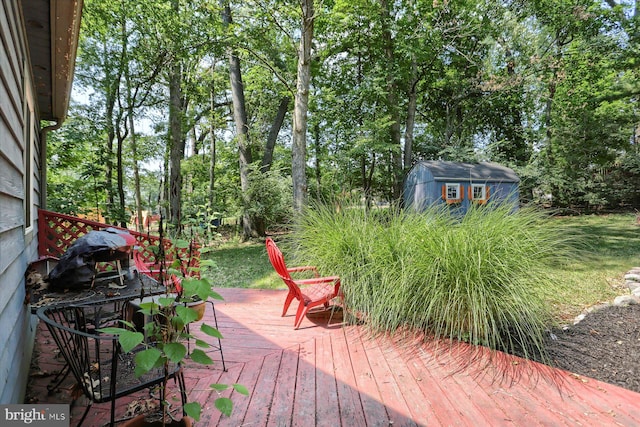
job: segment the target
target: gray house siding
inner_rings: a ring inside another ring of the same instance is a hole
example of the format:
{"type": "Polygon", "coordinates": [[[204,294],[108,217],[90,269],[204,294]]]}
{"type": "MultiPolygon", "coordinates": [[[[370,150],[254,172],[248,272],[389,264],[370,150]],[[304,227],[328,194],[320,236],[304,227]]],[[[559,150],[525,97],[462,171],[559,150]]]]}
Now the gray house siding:
{"type": "Polygon", "coordinates": [[[38,128],[39,124],[32,80],[20,3],[16,0],[4,0],[0,9],[0,316],[0,395],[0,403],[15,403],[22,402],[26,388],[35,330],[34,320],[24,302],[25,293],[24,274],[28,263],[37,258],[37,212],[40,188],[38,128]]]}

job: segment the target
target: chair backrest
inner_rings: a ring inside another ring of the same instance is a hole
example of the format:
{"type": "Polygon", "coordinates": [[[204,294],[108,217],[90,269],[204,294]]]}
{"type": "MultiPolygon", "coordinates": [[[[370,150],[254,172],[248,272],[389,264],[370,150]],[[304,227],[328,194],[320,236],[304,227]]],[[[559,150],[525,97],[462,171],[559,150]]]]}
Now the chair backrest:
{"type": "Polygon", "coordinates": [[[277,273],[282,279],[291,291],[294,292],[299,299],[301,298],[301,293],[300,289],[293,280],[286,266],[282,252],[271,238],[266,238],[266,244],[267,252],[271,263],[277,273]]]}
{"type": "Polygon", "coordinates": [[[278,275],[284,280],[288,279],[291,280],[291,276],[287,269],[282,252],[271,238],[266,238],[266,244],[267,252],[271,263],[278,275]]]}
{"type": "Polygon", "coordinates": [[[56,344],[82,391],[93,402],[103,402],[109,400],[116,394],[116,382],[110,380],[117,378],[117,363],[110,363],[117,359],[120,352],[117,337],[112,335],[99,335],[96,331],[96,325],[100,325],[100,319],[102,315],[101,306],[69,306],[51,307],[43,306],[37,312],[39,318],[44,321],[56,344]]]}
{"type": "MultiPolygon", "coordinates": [[[[173,378],[180,370],[180,364],[169,363],[168,370],[163,366],[153,369],[141,376],[136,375],[134,358],[137,351],[144,349],[144,345],[140,345],[130,352],[122,353],[117,336],[100,333],[98,329],[107,325],[104,304],[88,304],[75,306],[41,307],[36,314],[46,325],[77,382],[87,397],[93,402],[101,403],[114,400],[118,398],[163,382],[168,378],[173,378]]],[[[124,318],[127,306],[118,311],[120,318],[124,318]]],[[[113,318],[109,317],[107,322],[114,322],[113,318]]],[[[112,402],[112,412],[115,407],[112,402]]]]}

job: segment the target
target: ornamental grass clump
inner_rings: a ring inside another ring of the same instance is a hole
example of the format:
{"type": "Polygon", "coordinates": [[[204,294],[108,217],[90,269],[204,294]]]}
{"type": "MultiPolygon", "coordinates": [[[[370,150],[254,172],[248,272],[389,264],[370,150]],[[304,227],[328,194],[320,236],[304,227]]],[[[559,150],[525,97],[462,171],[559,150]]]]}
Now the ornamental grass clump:
{"type": "Polygon", "coordinates": [[[436,339],[453,339],[528,356],[541,354],[544,334],[551,321],[550,305],[543,299],[556,285],[548,274],[549,266],[562,261],[570,252],[567,235],[539,211],[527,208],[515,210],[512,205],[494,205],[472,207],[464,217],[452,215],[446,209],[434,207],[421,214],[409,213],[400,210],[368,211],[357,208],[336,210],[326,205],[310,207],[299,219],[293,239],[300,260],[317,265],[323,274],[341,275],[347,308],[375,332],[391,332],[408,329],[420,331],[436,339]]]}

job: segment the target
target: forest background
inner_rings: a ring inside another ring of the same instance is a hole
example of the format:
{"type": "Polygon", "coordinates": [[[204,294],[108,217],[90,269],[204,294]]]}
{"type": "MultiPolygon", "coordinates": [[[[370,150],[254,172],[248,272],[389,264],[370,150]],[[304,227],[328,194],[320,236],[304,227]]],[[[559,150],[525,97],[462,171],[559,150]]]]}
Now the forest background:
{"type": "Polygon", "coordinates": [[[581,212],[639,208],[640,202],[639,54],[640,20],[637,1],[547,0],[247,0],[240,2],[228,0],[85,0],[71,109],[64,126],[48,138],[48,210],[86,216],[114,224],[143,223],[143,213],[161,211],[178,230],[188,220],[209,224],[222,216],[241,218],[243,237],[263,236],[267,228],[283,224],[314,198],[367,204],[400,202],[404,175],[419,160],[492,161],[512,167],[521,178],[521,201],[581,212]]]}

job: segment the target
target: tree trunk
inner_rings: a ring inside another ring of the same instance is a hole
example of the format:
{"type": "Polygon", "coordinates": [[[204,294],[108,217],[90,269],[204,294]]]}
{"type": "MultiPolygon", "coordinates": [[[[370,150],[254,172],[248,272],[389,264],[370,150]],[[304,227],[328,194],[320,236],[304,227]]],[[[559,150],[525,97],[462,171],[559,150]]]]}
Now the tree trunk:
{"type": "MultiPolygon", "coordinates": [[[[132,91],[129,64],[127,60],[124,64],[124,74],[126,89],[127,111],[128,120],[131,139],[130,139],[132,155],[134,180],[134,186],[136,230],[140,232],[144,231],[142,219],[142,208],[138,159],[137,150],[137,142],[135,129],[134,110],[134,100],[132,96],[132,91]]],[[[123,41],[127,40],[126,27],[124,20],[121,27],[123,41]]],[[[126,58],[127,52],[127,44],[123,43],[123,53],[126,58]]]]}
{"type": "Polygon", "coordinates": [[[314,142],[314,147],[315,151],[314,155],[315,159],[315,169],[316,191],[316,200],[320,201],[322,193],[321,188],[321,164],[320,166],[321,148],[320,125],[317,121],[313,126],[314,142]]]}
{"type": "Polygon", "coordinates": [[[300,45],[298,52],[297,83],[294,108],[293,123],[292,158],[293,202],[294,211],[301,212],[306,204],[307,191],[306,168],[306,144],[308,101],[311,74],[310,70],[311,56],[311,46],[313,38],[314,20],[314,7],[313,0],[300,0],[302,13],[300,45]]]}
{"type": "MultiPolygon", "coordinates": [[[[240,59],[232,48],[228,48],[229,62],[229,68],[234,121],[236,126],[236,136],[239,153],[240,181],[244,206],[242,219],[243,225],[243,238],[246,240],[253,236],[257,237],[258,233],[255,227],[253,220],[246,209],[252,204],[249,198],[250,174],[249,166],[252,161],[252,155],[249,142],[248,123],[246,112],[246,108],[240,63],[240,59]]],[[[232,22],[230,5],[226,1],[223,10],[223,21],[225,26],[229,26],[232,22]]]]}
{"type": "MultiPolygon", "coordinates": [[[[105,119],[107,130],[107,138],[105,162],[105,184],[107,204],[105,211],[105,220],[107,224],[112,222],[115,211],[115,192],[113,186],[113,147],[116,136],[116,127],[114,113],[115,105],[117,100],[118,88],[120,83],[122,72],[122,65],[124,61],[124,52],[121,52],[121,60],[114,76],[109,75],[105,80],[105,119]]],[[[104,52],[108,51],[106,44],[102,47],[104,52]]]]}
{"type": "MultiPolygon", "coordinates": [[[[181,162],[184,157],[185,141],[183,134],[183,118],[184,106],[182,100],[182,92],[181,88],[182,82],[181,65],[176,52],[174,51],[169,68],[169,142],[170,146],[169,165],[169,220],[179,234],[182,229],[181,206],[182,184],[181,162]]],[[[174,13],[179,14],[179,4],[178,0],[172,0],[171,5],[174,13]]]]}
{"type": "Polygon", "coordinates": [[[180,65],[175,63],[171,65],[169,80],[169,134],[170,146],[169,167],[170,171],[169,178],[169,219],[171,223],[177,231],[181,231],[181,201],[182,185],[181,162],[184,156],[184,140],[182,136],[182,111],[181,88],[181,80],[180,65]]]}
{"type": "Polygon", "coordinates": [[[216,200],[214,195],[215,187],[216,148],[215,123],[215,94],[214,71],[214,65],[212,62],[211,71],[212,79],[210,95],[211,114],[210,123],[210,160],[209,171],[208,202],[210,210],[214,208],[216,200]]]}
{"type": "Polygon", "coordinates": [[[123,142],[126,136],[122,135],[118,131],[117,144],[117,154],[116,152],[117,160],[117,189],[119,201],[117,217],[117,222],[119,226],[127,228],[126,227],[125,199],[124,186],[123,155],[123,142]]]}
{"type": "Polygon", "coordinates": [[[288,107],[290,99],[289,97],[282,97],[276,116],[273,122],[268,136],[260,169],[262,173],[268,172],[272,166],[273,154],[274,149],[278,134],[284,121],[288,107]]]}
{"type": "Polygon", "coordinates": [[[107,94],[106,99],[106,111],[105,118],[107,130],[107,139],[105,161],[105,185],[107,204],[105,211],[105,222],[109,224],[112,218],[115,203],[113,187],[113,144],[115,137],[114,118],[113,113],[115,102],[115,97],[111,94],[107,94]]]}
{"type": "Polygon", "coordinates": [[[393,171],[392,195],[395,200],[399,200],[402,195],[403,169],[403,159],[401,153],[401,137],[400,120],[398,108],[398,91],[396,79],[392,72],[393,66],[395,59],[394,47],[390,27],[391,18],[389,12],[389,5],[387,0],[380,0],[382,15],[382,24],[383,46],[388,65],[387,70],[387,101],[391,122],[390,128],[391,152],[393,171]]]}
{"type": "Polygon", "coordinates": [[[415,119],[417,107],[417,91],[416,87],[418,83],[417,63],[413,57],[411,67],[411,82],[408,99],[404,147],[404,155],[403,166],[404,172],[408,171],[412,165],[412,159],[413,155],[412,150],[414,138],[415,119]]]}

